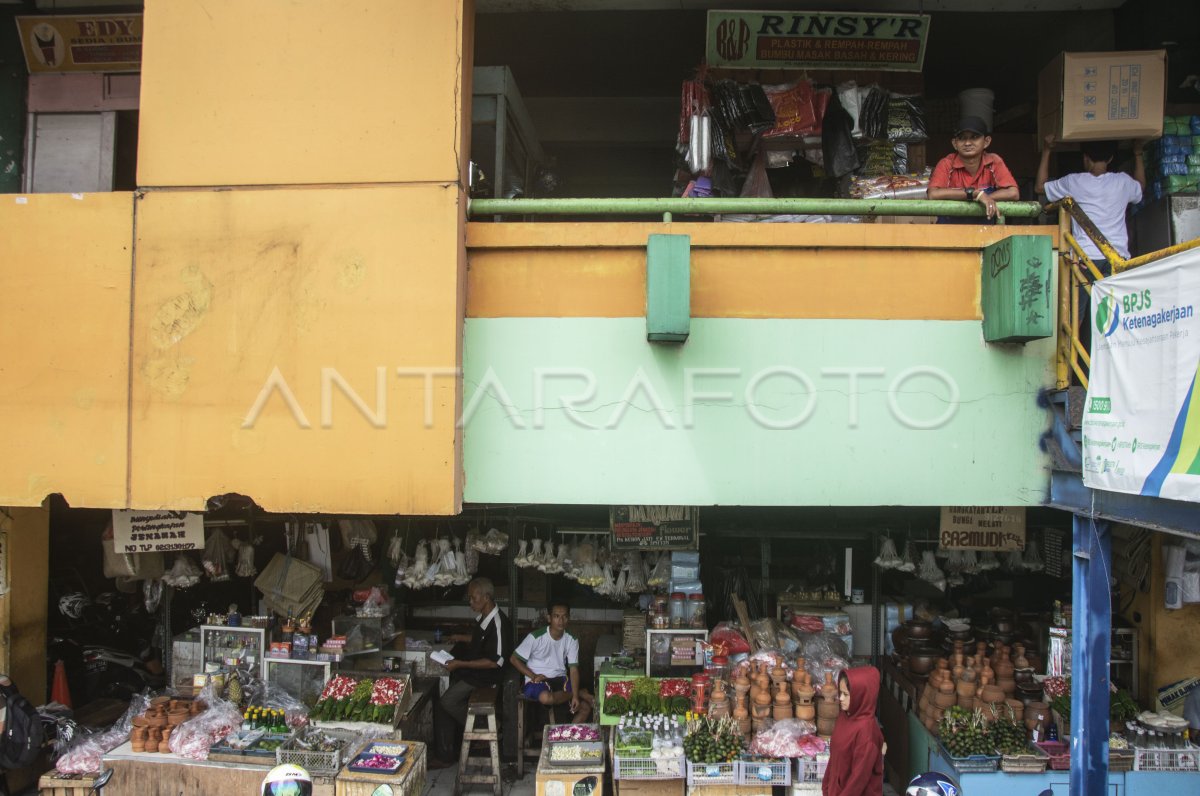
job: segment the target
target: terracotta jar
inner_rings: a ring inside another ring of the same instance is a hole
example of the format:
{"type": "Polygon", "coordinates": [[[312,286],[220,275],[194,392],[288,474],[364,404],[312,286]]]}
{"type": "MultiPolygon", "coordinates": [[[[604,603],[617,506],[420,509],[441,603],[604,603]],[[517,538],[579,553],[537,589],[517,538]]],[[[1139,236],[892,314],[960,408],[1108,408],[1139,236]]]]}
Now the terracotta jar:
{"type": "Polygon", "coordinates": [[[974,683],[977,677],[977,672],[971,659],[967,659],[962,675],[960,679],[965,682],[974,683]]]}
{"type": "Polygon", "coordinates": [[[1007,699],[1006,703],[1008,710],[1006,713],[1010,712],[1014,721],[1019,723],[1023,721],[1025,708],[1024,704],[1021,700],[1015,699],[1007,699]]]}
{"type": "Polygon", "coordinates": [[[938,686],[939,691],[943,694],[952,694],[955,692],[956,688],[954,681],[948,677],[943,677],[939,683],[938,686]]]}
{"type": "Polygon", "coordinates": [[[777,690],[775,694],[775,703],[778,705],[782,705],[787,704],[790,709],[791,702],[791,698],[786,681],[785,681],[778,684],[777,690]]]}
{"type": "Polygon", "coordinates": [[[938,708],[943,710],[957,704],[957,695],[953,690],[949,692],[939,692],[934,698],[934,705],[938,708]]]}
{"type": "Polygon", "coordinates": [[[832,719],[818,718],[817,723],[817,730],[819,735],[830,737],[835,729],[836,719],[832,719]]]}
{"type": "Polygon", "coordinates": [[[1006,698],[1012,698],[1016,689],[1016,682],[1012,677],[1006,678],[1002,677],[997,680],[997,685],[1003,692],[1006,698]]]}
{"type": "Polygon", "coordinates": [[[807,676],[798,682],[793,682],[792,691],[794,700],[797,704],[804,705],[811,705],[815,692],[810,683],[807,676]]]}
{"type": "Polygon", "coordinates": [[[973,696],[960,696],[958,702],[959,706],[968,711],[973,711],[977,705],[977,699],[973,696]]]}
{"type": "Polygon", "coordinates": [[[1009,653],[1007,647],[1001,647],[998,660],[993,665],[998,679],[1011,679],[1013,675],[1014,667],[1009,658],[1009,653]]]}
{"type": "Polygon", "coordinates": [[[836,719],[840,710],[840,706],[836,700],[823,699],[817,702],[816,709],[818,717],[829,719],[836,719]]]}
{"type": "Polygon", "coordinates": [[[777,686],[786,681],[787,671],[781,667],[775,667],[770,672],[770,678],[773,684],[777,686]]]}
{"type": "Polygon", "coordinates": [[[808,721],[813,721],[816,716],[816,711],[811,701],[809,703],[796,705],[794,710],[795,718],[808,721]]]}
{"type": "Polygon", "coordinates": [[[1025,646],[1020,644],[1015,644],[1014,647],[1015,653],[1014,666],[1018,669],[1025,669],[1029,668],[1029,664],[1028,660],[1025,656],[1025,646]]]}
{"type": "Polygon", "coordinates": [[[783,703],[777,703],[773,708],[772,715],[775,720],[784,720],[792,717],[792,707],[790,701],[783,703]]]}

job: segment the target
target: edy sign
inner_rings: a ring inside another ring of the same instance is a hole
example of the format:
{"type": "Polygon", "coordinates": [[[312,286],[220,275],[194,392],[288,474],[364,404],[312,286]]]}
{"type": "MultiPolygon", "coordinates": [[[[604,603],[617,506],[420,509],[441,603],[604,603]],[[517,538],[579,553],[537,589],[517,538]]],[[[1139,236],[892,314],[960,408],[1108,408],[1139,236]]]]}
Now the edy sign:
{"type": "Polygon", "coordinates": [[[17,17],[16,21],[28,68],[31,73],[54,72],[136,72],[140,70],[142,41],[142,14],[115,14],[17,17]]]}
{"type": "Polygon", "coordinates": [[[1200,292],[1200,250],[1189,250],[1094,283],[1092,294],[1092,361],[1083,426],[1083,481],[1088,487],[1179,500],[1200,501],[1200,398],[1195,387],[1200,368],[1200,324],[1196,317],[1195,301],[1200,292]]]}
{"type": "Polygon", "coordinates": [[[766,12],[713,10],[708,13],[706,51],[707,65],[715,67],[758,69],[785,68],[857,69],[900,71],[918,71],[922,69],[930,21],[928,15],[824,12],[766,12]]]}

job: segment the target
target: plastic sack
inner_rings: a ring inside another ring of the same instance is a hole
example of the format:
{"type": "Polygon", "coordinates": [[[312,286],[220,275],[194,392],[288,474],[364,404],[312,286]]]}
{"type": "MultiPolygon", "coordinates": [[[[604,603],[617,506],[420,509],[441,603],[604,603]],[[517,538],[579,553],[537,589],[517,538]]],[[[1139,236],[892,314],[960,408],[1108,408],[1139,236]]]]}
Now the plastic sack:
{"type": "MultiPolygon", "coordinates": [[[[794,758],[814,753],[806,750],[815,748],[815,745],[804,739],[815,737],[817,729],[813,722],[797,719],[777,720],[770,729],[758,731],[749,748],[750,754],[779,758],[794,758]]],[[[817,738],[820,743],[820,751],[824,751],[824,742],[817,738]]]]}
{"type": "Polygon", "coordinates": [[[113,529],[110,521],[102,535],[103,561],[103,573],[106,578],[123,578],[139,580],[147,580],[161,577],[165,568],[162,552],[135,553],[129,554],[116,552],[113,529]]]}
{"type": "Polygon", "coordinates": [[[353,547],[357,541],[364,541],[371,545],[377,541],[377,530],[373,520],[362,518],[350,518],[348,519],[339,519],[338,524],[344,547],[353,547]]]}
{"type": "Polygon", "coordinates": [[[290,728],[297,728],[308,724],[308,708],[302,703],[278,685],[258,680],[252,680],[246,689],[247,703],[264,707],[271,710],[283,710],[285,717],[285,721],[290,728]]]}
{"type": "Polygon", "coordinates": [[[774,198],[766,170],[766,156],[761,151],[754,159],[741,190],[740,194],[741,198],[774,198]]]}
{"type": "Polygon", "coordinates": [[[775,124],[763,134],[765,138],[792,136],[796,137],[813,134],[821,128],[814,103],[814,93],[812,83],[806,80],[801,80],[794,83],[762,86],[775,115],[775,124]]]}
{"type": "Polygon", "coordinates": [[[901,562],[894,543],[890,537],[885,537],[882,542],[880,548],[880,552],[874,561],[874,564],[882,569],[895,569],[899,566],[901,562]]]}
{"type": "Polygon", "coordinates": [[[823,157],[823,166],[826,174],[831,177],[841,177],[858,169],[860,164],[853,136],[853,121],[836,96],[829,94],[828,104],[821,130],[821,146],[823,157]]]}
{"type": "Polygon", "coordinates": [[[56,770],[64,774],[91,774],[101,769],[103,755],[120,745],[129,738],[133,718],[145,712],[149,706],[150,698],[147,691],[134,696],[124,714],[113,726],[102,732],[85,735],[77,735],[74,742],[69,745],[56,762],[56,770]]]}
{"type": "Polygon", "coordinates": [[[897,95],[889,100],[887,108],[887,140],[894,142],[919,143],[927,140],[924,106],[920,96],[911,96],[897,95]]]}
{"type": "Polygon", "coordinates": [[[669,583],[670,577],[670,559],[669,555],[664,553],[659,556],[647,578],[647,585],[653,588],[659,588],[664,587],[669,583]]]}
{"type": "Polygon", "coordinates": [[[186,758],[198,760],[207,760],[211,746],[239,728],[242,722],[242,715],[237,706],[217,696],[212,680],[203,690],[199,699],[207,705],[207,709],[178,726],[171,734],[169,741],[170,750],[174,753],[186,758]]]}
{"type": "Polygon", "coordinates": [[[206,543],[202,561],[203,568],[213,582],[219,582],[228,581],[230,577],[229,565],[234,559],[236,552],[223,530],[218,528],[211,533],[206,543]]]}
{"type": "Polygon", "coordinates": [[[835,682],[840,672],[849,666],[850,652],[844,641],[834,634],[823,632],[822,633],[800,634],[800,643],[799,654],[804,660],[806,670],[812,675],[814,684],[824,684],[826,674],[830,672],[835,682]]]}
{"type": "Polygon", "coordinates": [[[751,653],[750,646],[747,640],[736,623],[730,622],[722,622],[716,625],[710,635],[709,641],[713,648],[714,656],[722,655],[729,656],[751,653]]]}
{"type": "Polygon", "coordinates": [[[922,560],[917,574],[921,579],[926,581],[940,590],[945,591],[947,585],[945,574],[937,565],[933,551],[927,550],[922,553],[922,560]]]}

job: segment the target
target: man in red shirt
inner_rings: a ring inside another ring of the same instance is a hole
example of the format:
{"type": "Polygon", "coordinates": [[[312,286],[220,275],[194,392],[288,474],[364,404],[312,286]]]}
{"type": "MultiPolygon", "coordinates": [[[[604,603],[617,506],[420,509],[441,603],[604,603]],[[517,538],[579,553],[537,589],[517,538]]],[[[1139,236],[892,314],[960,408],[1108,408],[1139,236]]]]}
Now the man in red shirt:
{"type": "MultiPolygon", "coordinates": [[[[1000,157],[986,151],[992,140],[983,119],[969,115],[959,121],[952,142],[955,153],[944,158],[934,167],[927,192],[927,198],[935,200],[956,200],[977,201],[985,207],[987,218],[994,221],[997,213],[996,201],[1014,201],[1019,199],[1019,191],[1012,175],[1000,157]]],[[[939,223],[978,223],[970,218],[939,219],[939,223]]]]}

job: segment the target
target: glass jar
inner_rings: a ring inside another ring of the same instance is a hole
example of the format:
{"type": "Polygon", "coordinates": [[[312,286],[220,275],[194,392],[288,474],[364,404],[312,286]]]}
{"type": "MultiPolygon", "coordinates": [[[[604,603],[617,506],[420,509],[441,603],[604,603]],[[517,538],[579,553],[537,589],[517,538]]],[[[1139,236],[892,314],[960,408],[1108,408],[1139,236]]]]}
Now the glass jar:
{"type": "Polygon", "coordinates": [[[688,596],[688,621],[687,626],[694,629],[706,629],[706,606],[703,594],[693,594],[688,596]]]}
{"type": "Polygon", "coordinates": [[[670,598],[670,627],[674,629],[678,629],[687,627],[688,621],[686,596],[681,592],[673,592],[670,598]]]}
{"type": "Polygon", "coordinates": [[[713,656],[711,665],[707,666],[706,671],[710,676],[714,683],[719,680],[725,681],[727,685],[730,684],[730,669],[727,656],[713,656]]]}

